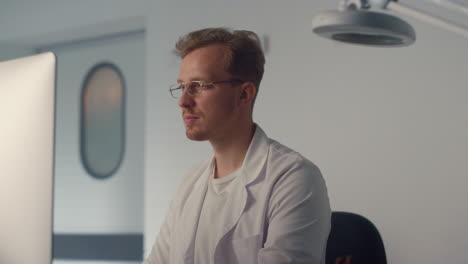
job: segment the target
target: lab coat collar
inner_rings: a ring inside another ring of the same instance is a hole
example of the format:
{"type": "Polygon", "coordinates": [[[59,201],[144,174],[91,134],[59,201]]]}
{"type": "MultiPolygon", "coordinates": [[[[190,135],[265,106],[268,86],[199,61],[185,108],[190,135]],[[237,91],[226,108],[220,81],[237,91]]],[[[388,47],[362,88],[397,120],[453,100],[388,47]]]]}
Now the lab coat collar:
{"type": "Polygon", "coordinates": [[[269,140],[267,136],[264,132],[259,125],[255,124],[256,127],[255,132],[245,157],[241,168],[243,172],[243,178],[245,186],[253,182],[259,175],[264,166],[268,155],[269,145],[269,140]]]}

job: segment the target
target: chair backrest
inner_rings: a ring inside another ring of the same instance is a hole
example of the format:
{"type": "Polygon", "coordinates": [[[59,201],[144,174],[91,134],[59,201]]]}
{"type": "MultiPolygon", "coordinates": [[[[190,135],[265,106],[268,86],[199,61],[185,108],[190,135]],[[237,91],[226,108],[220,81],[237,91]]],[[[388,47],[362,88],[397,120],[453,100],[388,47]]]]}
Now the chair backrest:
{"type": "Polygon", "coordinates": [[[386,255],[382,239],[377,229],[369,220],[362,216],[357,214],[346,212],[332,212],[331,223],[331,229],[327,244],[326,257],[326,264],[387,264],[386,255]]]}

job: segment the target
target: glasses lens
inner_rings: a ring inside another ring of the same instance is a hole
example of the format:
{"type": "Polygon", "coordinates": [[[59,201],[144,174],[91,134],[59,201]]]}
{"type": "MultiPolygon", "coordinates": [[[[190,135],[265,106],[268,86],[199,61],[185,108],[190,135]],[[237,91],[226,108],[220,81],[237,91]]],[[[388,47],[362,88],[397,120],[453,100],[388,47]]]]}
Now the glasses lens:
{"type": "Polygon", "coordinates": [[[191,81],[193,82],[188,83],[186,89],[187,87],[187,93],[188,91],[189,95],[193,95],[192,96],[198,93],[198,92],[200,85],[201,87],[200,82],[196,81],[191,81]]]}
{"type": "Polygon", "coordinates": [[[179,98],[182,94],[182,85],[180,84],[175,84],[170,87],[170,90],[172,97],[177,98],[179,98]]]}

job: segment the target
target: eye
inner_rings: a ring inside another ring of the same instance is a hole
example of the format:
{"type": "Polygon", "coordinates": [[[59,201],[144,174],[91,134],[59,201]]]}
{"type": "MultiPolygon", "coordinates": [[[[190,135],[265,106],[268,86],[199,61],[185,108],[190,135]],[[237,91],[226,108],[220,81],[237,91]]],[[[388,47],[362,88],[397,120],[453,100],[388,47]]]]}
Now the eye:
{"type": "Polygon", "coordinates": [[[193,81],[187,84],[186,85],[186,89],[187,87],[189,91],[193,92],[197,92],[197,89],[202,85],[199,82],[193,81]]]}

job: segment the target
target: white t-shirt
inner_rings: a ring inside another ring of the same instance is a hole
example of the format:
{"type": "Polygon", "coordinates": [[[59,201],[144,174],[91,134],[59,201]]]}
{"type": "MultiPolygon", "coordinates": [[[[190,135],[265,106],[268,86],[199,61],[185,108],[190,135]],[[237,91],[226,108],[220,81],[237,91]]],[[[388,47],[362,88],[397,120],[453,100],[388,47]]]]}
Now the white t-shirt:
{"type": "Polygon", "coordinates": [[[215,179],[212,172],[208,185],[207,191],[201,212],[195,240],[195,264],[209,264],[213,263],[214,252],[217,242],[217,238],[222,231],[223,223],[216,220],[223,219],[221,216],[231,208],[226,207],[225,203],[230,194],[233,190],[234,182],[238,179],[239,169],[221,178],[215,179]]]}

